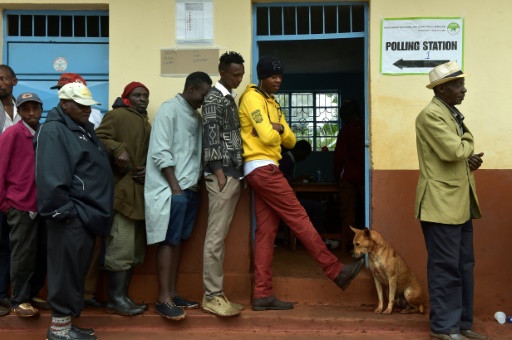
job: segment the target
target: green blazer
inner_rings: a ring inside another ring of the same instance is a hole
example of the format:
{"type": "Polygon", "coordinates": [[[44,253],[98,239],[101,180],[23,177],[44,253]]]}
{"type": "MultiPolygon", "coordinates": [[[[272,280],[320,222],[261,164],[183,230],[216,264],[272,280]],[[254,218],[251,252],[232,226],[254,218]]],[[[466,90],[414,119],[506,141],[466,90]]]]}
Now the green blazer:
{"type": "Polygon", "coordinates": [[[476,188],[473,173],[469,168],[468,157],[474,153],[474,143],[473,136],[464,124],[461,136],[457,123],[449,109],[441,101],[434,97],[430,103],[423,109],[416,119],[416,141],[420,172],[416,193],[415,212],[416,218],[424,221],[445,224],[463,224],[471,218],[480,218],[481,214],[476,193],[476,188]]]}

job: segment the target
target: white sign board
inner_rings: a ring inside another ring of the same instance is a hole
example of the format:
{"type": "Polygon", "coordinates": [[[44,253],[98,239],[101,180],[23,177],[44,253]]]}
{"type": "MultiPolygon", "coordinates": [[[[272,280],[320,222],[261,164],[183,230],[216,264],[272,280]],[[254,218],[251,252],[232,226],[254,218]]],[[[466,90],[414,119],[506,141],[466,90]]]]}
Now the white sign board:
{"type": "Polygon", "coordinates": [[[405,18],[383,19],[381,31],[381,74],[427,74],[434,66],[453,60],[463,67],[463,18],[405,18]]]}
{"type": "Polygon", "coordinates": [[[177,0],[176,5],[176,38],[178,44],[201,43],[213,43],[213,5],[212,0],[177,0]]]}

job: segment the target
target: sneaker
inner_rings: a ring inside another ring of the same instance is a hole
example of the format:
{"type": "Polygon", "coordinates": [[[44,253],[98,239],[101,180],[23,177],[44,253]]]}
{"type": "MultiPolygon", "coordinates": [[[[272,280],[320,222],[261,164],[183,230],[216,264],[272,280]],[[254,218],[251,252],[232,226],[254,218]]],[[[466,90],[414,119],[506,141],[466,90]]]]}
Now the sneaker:
{"type": "Polygon", "coordinates": [[[294,307],[293,302],[288,302],[282,301],[273,296],[262,298],[257,298],[253,299],[252,308],[253,311],[277,310],[284,310],[293,309],[294,307]]]}
{"type": "Polygon", "coordinates": [[[177,295],[172,299],[172,300],[176,306],[186,309],[196,309],[199,307],[199,303],[194,301],[190,301],[184,298],[177,295]]]}
{"type": "Polygon", "coordinates": [[[338,248],[340,244],[340,242],[336,240],[328,239],[324,239],[324,242],[328,249],[333,250],[338,248]]]}
{"type": "Polygon", "coordinates": [[[159,314],[168,319],[170,319],[176,321],[184,319],[186,316],[186,312],[181,308],[177,306],[176,305],[171,299],[167,299],[164,303],[160,303],[156,302],[155,307],[155,311],[159,314]]]}
{"type": "Polygon", "coordinates": [[[245,308],[245,306],[241,304],[236,303],[229,301],[229,302],[233,308],[237,309],[239,311],[243,311],[245,308]]]}
{"type": "Polygon", "coordinates": [[[51,307],[48,302],[40,297],[35,296],[31,301],[31,305],[40,310],[51,310],[51,307]]]}
{"type": "Polygon", "coordinates": [[[16,315],[20,317],[33,317],[39,315],[39,310],[35,308],[29,303],[23,303],[19,305],[12,308],[11,309],[11,313],[16,315]]]}
{"type": "Polygon", "coordinates": [[[343,290],[345,290],[360,271],[362,267],[364,261],[364,257],[363,257],[350,264],[343,266],[341,271],[338,275],[334,280],[335,284],[343,290]]]}
{"type": "Polygon", "coordinates": [[[232,306],[225,296],[221,295],[220,296],[216,296],[211,299],[207,299],[203,296],[202,307],[203,312],[210,313],[222,317],[228,317],[240,315],[240,311],[232,306]]]}

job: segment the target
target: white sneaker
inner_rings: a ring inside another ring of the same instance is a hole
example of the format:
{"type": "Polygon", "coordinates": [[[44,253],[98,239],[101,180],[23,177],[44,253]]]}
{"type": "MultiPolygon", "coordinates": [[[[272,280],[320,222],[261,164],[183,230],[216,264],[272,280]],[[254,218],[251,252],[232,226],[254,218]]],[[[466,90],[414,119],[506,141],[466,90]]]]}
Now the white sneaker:
{"type": "Polygon", "coordinates": [[[339,241],[330,239],[324,239],[324,242],[328,249],[333,250],[339,247],[340,243],[339,241]]]}

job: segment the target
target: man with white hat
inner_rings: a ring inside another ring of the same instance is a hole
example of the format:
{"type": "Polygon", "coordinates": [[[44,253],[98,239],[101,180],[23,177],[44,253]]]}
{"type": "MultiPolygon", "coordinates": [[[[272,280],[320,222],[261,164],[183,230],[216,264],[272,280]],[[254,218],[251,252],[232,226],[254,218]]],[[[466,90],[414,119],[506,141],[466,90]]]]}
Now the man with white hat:
{"type": "Polygon", "coordinates": [[[62,87],[57,94],[61,102],[49,112],[45,123],[41,125],[35,136],[37,207],[41,217],[47,219],[48,240],[48,301],[52,308],[52,323],[47,333],[47,339],[95,339],[94,330],[79,328],[71,324],[71,316],[78,317],[84,305],[84,283],[92,252],[95,236],[106,236],[109,232],[113,207],[113,177],[107,152],[96,136],[93,127],[89,120],[92,105],[98,105],[85,85],[78,83],[70,83],[62,87]]]}
{"type": "Polygon", "coordinates": [[[430,317],[431,339],[487,339],[485,335],[472,332],[473,314],[474,281],[473,218],[481,218],[473,173],[481,166],[483,153],[475,154],[474,140],[472,134],[464,123],[464,115],[454,106],[461,104],[466,94],[465,81],[466,76],[454,60],[435,67],[430,73],[430,82],[426,87],[434,90],[434,98],[421,112],[416,119],[416,141],[420,172],[416,193],[415,216],[420,220],[428,254],[427,274],[430,303],[430,317]]]}

